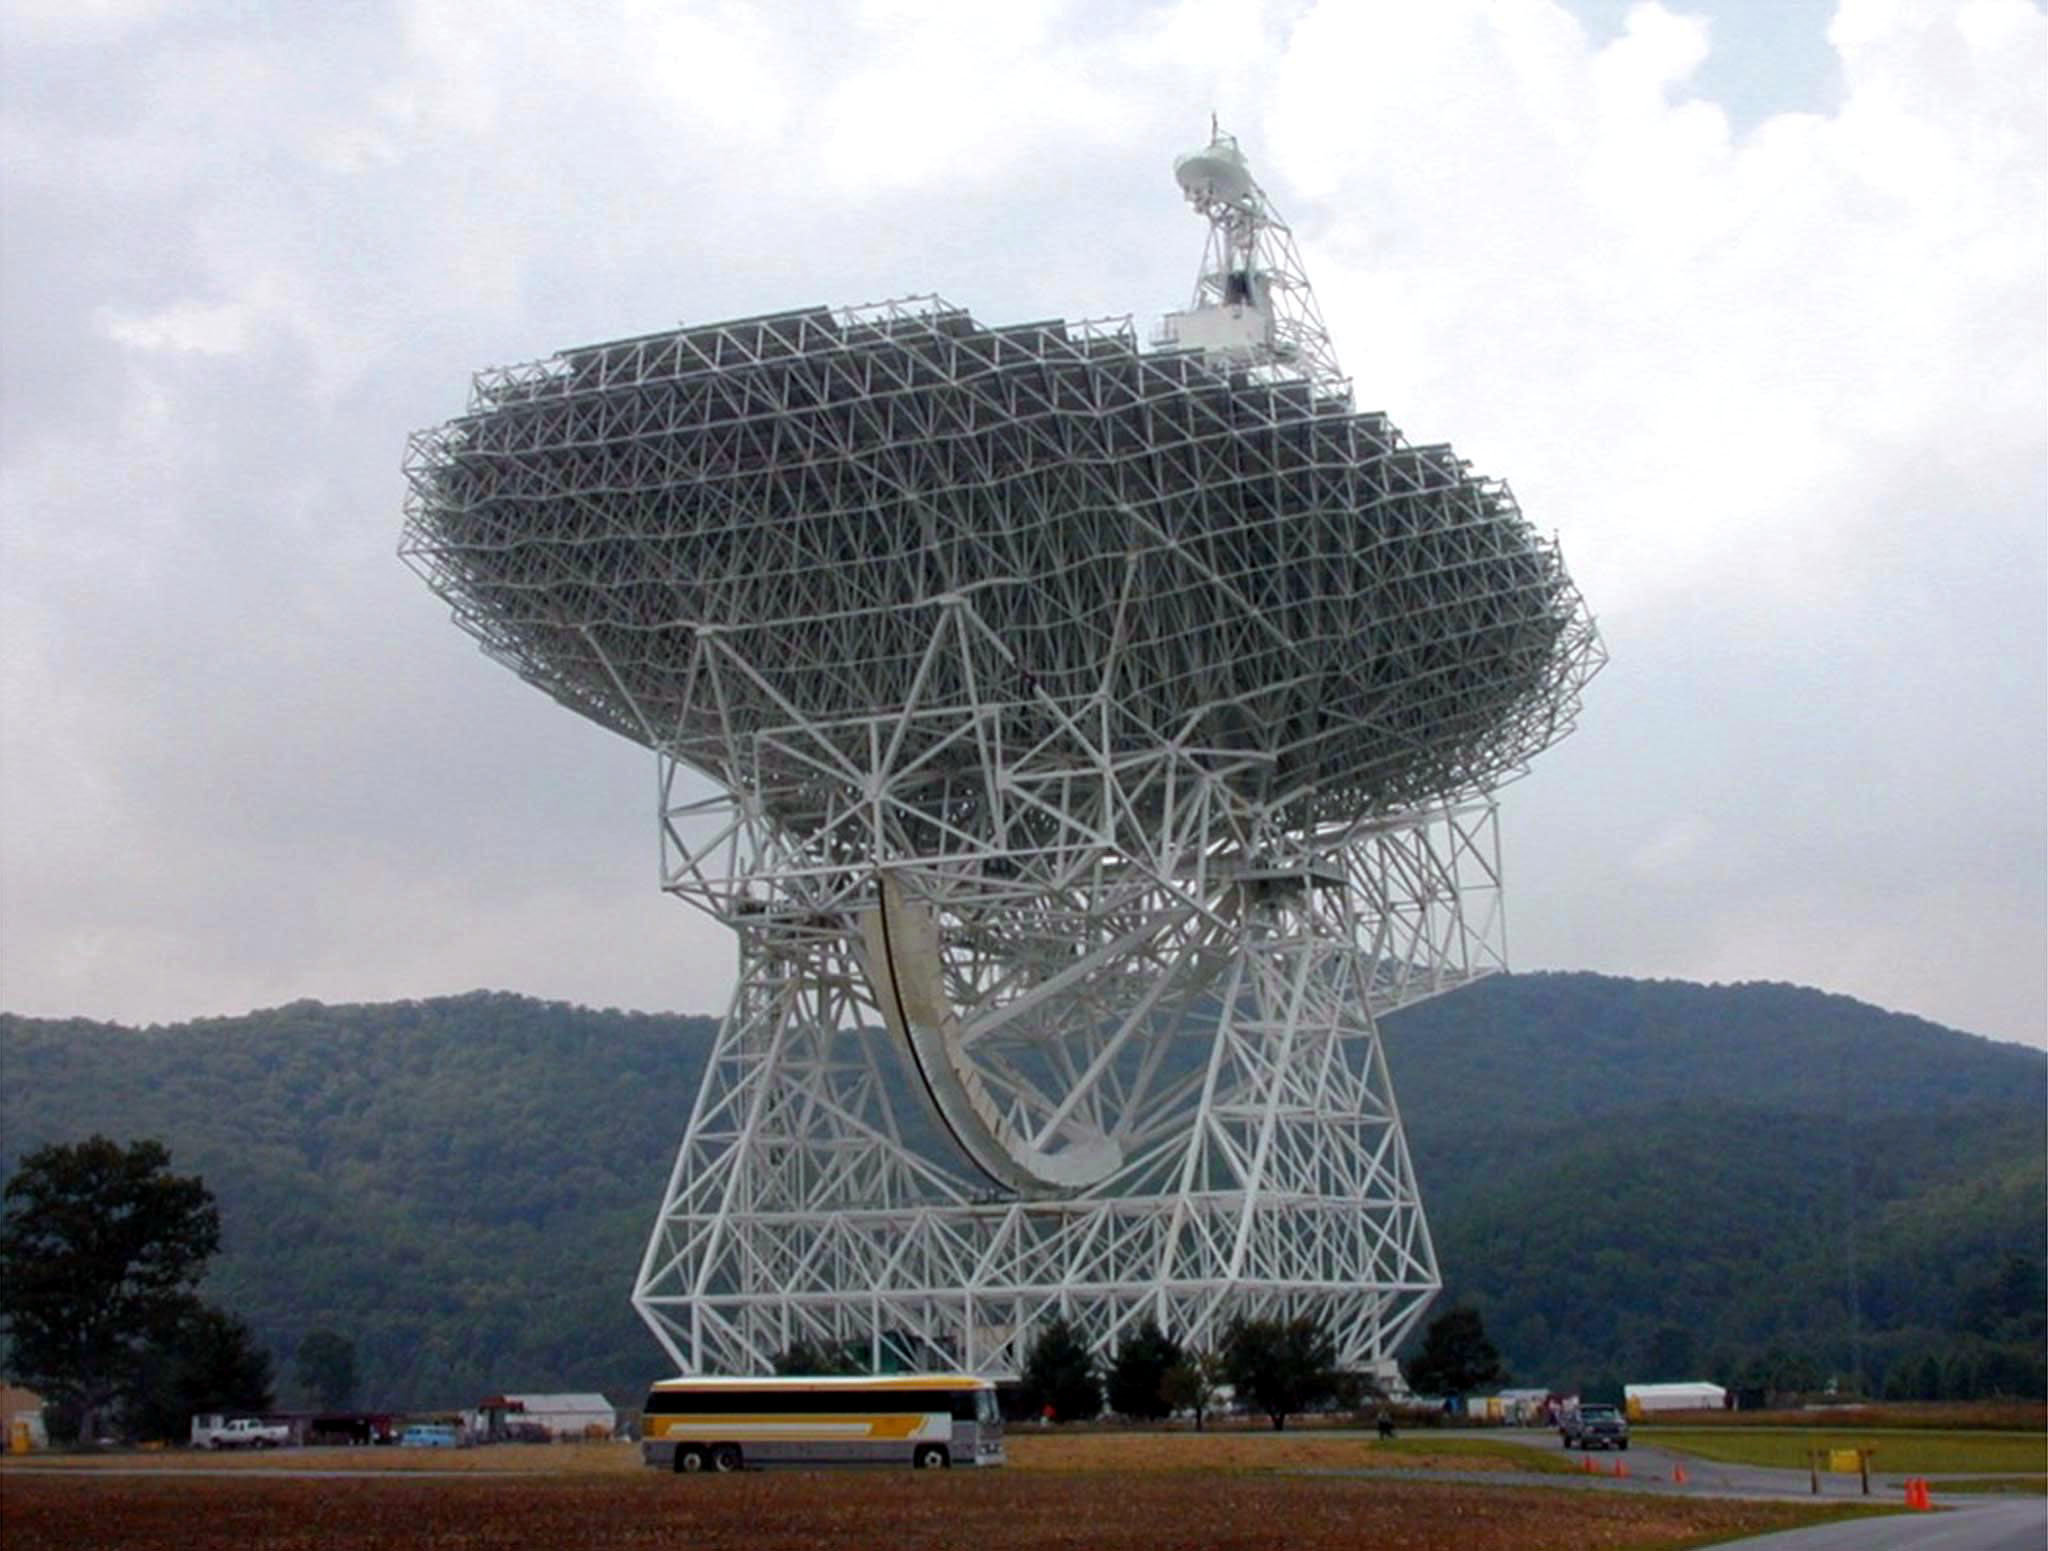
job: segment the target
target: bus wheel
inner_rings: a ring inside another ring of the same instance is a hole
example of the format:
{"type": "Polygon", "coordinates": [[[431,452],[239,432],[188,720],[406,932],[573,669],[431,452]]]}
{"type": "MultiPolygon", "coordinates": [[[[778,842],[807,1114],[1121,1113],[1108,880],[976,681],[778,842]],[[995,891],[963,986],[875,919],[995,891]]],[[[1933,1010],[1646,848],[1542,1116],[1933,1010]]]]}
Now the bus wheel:
{"type": "Polygon", "coordinates": [[[714,1446],[711,1453],[711,1465],[713,1470],[720,1473],[731,1473],[741,1470],[743,1461],[741,1449],[737,1444],[726,1443],[714,1446]]]}
{"type": "Polygon", "coordinates": [[[950,1464],[949,1452],[941,1445],[924,1445],[915,1451],[913,1462],[916,1469],[947,1469],[950,1464]]]}
{"type": "Polygon", "coordinates": [[[707,1462],[705,1452],[701,1446],[691,1444],[678,1446],[674,1458],[674,1469],[676,1473],[700,1473],[705,1470],[707,1462]]]}

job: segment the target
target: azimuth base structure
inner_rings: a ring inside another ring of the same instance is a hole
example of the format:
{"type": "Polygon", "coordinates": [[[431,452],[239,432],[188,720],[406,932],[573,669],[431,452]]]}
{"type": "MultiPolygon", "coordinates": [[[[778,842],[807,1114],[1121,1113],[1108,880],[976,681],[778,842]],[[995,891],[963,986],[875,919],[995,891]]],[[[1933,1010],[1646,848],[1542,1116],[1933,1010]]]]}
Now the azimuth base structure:
{"type": "MultiPolygon", "coordinates": [[[[1374,1016],[1501,965],[1497,840],[1490,802],[1324,832],[1310,845],[1260,830],[1262,814],[1179,750],[1121,759],[1104,747],[1092,772],[1022,760],[997,775],[1031,844],[919,853],[914,770],[878,770],[873,801],[850,800],[804,840],[759,819],[743,796],[667,805],[665,883],[739,928],[741,972],[636,1285],[635,1303],[686,1371],[759,1371],[792,1345],[866,1352],[876,1361],[1016,1373],[1035,1322],[1062,1313],[1105,1352],[1146,1316],[1198,1345],[1216,1342],[1229,1316],[1313,1313],[1329,1319],[1346,1365],[1381,1370],[1440,1284],[1374,1016]],[[880,870],[843,864],[853,850],[889,859],[880,870]],[[1090,801],[1072,800],[1080,776],[1093,776],[1090,801]]],[[[969,629],[964,601],[940,611],[935,651],[969,629]]],[[[733,670],[715,637],[704,643],[703,682],[733,670]]],[[[948,718],[965,741],[992,713],[959,706],[948,718]]],[[[874,747],[895,744],[901,722],[873,727],[874,747]]],[[[691,784],[671,761],[665,789],[691,784]]]]}
{"type": "Polygon", "coordinates": [[[1505,487],[1353,406],[1289,235],[1225,136],[1176,166],[1210,233],[1193,301],[1143,350],[1129,320],[991,327],[936,299],[776,314],[596,345],[476,377],[468,414],[411,439],[405,555],[495,657],[578,713],[657,752],[665,887],[736,930],[740,974],[634,1287],[634,1304],[684,1372],[758,1372],[795,1343],[860,1349],[872,1361],[1015,1373],[1037,1320],[1057,1310],[1107,1353],[1145,1316],[1200,1345],[1234,1315],[1316,1313],[1331,1321],[1347,1364],[1383,1368],[1440,1283],[1376,1027],[1385,1012],[1502,966],[1494,791],[1570,728],[1602,650],[1554,547],[1531,530],[1505,487]]]}

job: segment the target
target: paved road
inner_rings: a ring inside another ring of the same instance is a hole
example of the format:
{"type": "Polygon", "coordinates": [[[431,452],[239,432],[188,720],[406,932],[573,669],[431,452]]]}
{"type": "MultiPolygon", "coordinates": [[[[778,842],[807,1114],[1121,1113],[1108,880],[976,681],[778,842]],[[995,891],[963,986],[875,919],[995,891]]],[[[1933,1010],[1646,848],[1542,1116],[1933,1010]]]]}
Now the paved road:
{"type": "MultiPolygon", "coordinates": [[[[1573,1450],[1567,1455],[1573,1462],[1590,1461],[1595,1479],[1606,1484],[1703,1495],[1754,1498],[1813,1497],[1813,1480],[1809,1472],[1717,1462],[1676,1454],[1636,1439],[1628,1451],[1595,1451],[1587,1455],[1573,1450]],[[1629,1471],[1626,1480],[1616,1481],[1612,1473],[1618,1463],[1629,1471]],[[1682,1485],[1676,1480],[1681,1469],[1687,1478],[1682,1485]]],[[[1860,1477],[1822,1473],[1819,1495],[1822,1500],[1863,1500],[1860,1477]]],[[[1870,1502],[1904,1503],[1903,1478],[1872,1474],[1870,1502]]],[[[1535,1448],[1560,1452],[1555,1432],[1513,1429],[1496,1435],[1535,1448]]]]}
{"type": "MultiPolygon", "coordinates": [[[[1931,1481],[1937,1511],[1868,1519],[1771,1534],[1732,1543],[1749,1551],[2044,1551],[2048,1546],[2048,1499],[2018,1499],[1964,1493],[1942,1494],[1938,1476],[1931,1481]]],[[[1597,1453],[1591,1457],[1599,1474],[1584,1479],[1607,1486],[1724,1496],[1814,1499],[1814,1479],[1808,1471],[1774,1469],[1685,1458],[1636,1440],[1626,1455],[1597,1453]],[[1606,1474],[1619,1459],[1627,1459],[1630,1475],[1622,1481],[1606,1474]],[[1682,1464],[1688,1480],[1677,1485],[1673,1473],[1682,1464]]],[[[1820,1501],[1862,1501],[1860,1478],[1822,1473],[1819,1478],[1820,1501]]],[[[1904,1500],[1904,1477],[1873,1472],[1869,1502],[1896,1506],[1904,1500]]],[[[1554,1433],[1524,1432],[1507,1434],[1534,1447],[1557,1446],[1554,1433]]]]}
{"type": "Polygon", "coordinates": [[[1953,1510],[1861,1520],[1776,1533],[1730,1543],[1747,1551],[2041,1551],[2048,1543],[2048,1499],[2015,1500],[1998,1498],[1973,1501],[1960,1494],[1953,1510]]]}

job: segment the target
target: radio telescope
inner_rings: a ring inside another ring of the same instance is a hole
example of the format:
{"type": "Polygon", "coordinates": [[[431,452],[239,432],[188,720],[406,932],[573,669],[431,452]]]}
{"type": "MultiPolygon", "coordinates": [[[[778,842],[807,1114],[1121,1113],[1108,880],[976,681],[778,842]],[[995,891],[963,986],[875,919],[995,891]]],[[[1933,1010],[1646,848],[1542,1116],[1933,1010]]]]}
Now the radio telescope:
{"type": "Polygon", "coordinates": [[[1062,1313],[1104,1353],[1147,1316],[1184,1341],[1212,1343],[1232,1315],[1324,1317],[1348,1366],[1382,1370],[1441,1284],[1376,1026],[1386,1012],[1503,966],[1495,790],[1570,727],[1601,647],[1556,551],[1525,522],[1507,488],[1353,405],[1289,232],[1224,134],[1175,166],[1208,237],[1193,299],[1145,347],[1129,319],[989,326],[939,298],[781,312],[592,345],[475,377],[467,414],[410,439],[404,554],[490,654],[570,708],[657,754],[664,886],[737,932],[739,973],[636,1280],[632,1301],[683,1372],[760,1372],[795,1342],[860,1349],[872,1360],[1015,1373],[1035,1320],[1062,1313]]]}

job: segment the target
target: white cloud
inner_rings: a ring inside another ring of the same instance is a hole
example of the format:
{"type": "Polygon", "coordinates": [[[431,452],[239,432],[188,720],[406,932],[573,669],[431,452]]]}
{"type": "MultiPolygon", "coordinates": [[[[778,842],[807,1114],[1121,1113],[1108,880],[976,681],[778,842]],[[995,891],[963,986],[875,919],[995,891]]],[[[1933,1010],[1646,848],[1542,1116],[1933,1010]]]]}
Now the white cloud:
{"type": "Polygon", "coordinates": [[[1547,6],[1416,8],[1392,39],[1373,7],[1325,6],[1296,34],[1272,128],[1291,169],[1299,158],[1335,219],[1336,275],[1320,264],[1333,325],[1368,397],[1413,405],[1409,418],[1456,432],[1464,447],[1502,446],[1519,486],[1568,519],[1579,571],[1605,608],[1653,608],[1710,574],[1806,599],[1857,558],[1873,513],[1855,487],[1868,453],[1908,427],[1932,445],[1992,432],[2011,450],[2031,446],[2039,384],[2014,368],[2039,359],[2034,290],[2041,273],[2038,119],[1999,120],[2002,138],[1981,134],[1978,82],[2001,98],[2011,66],[1970,54],[1941,91],[1905,91],[1899,74],[1934,67],[1870,43],[1847,58],[1851,95],[1839,117],[1788,116],[1734,146],[1717,111],[1670,91],[1699,60],[1706,30],[1645,5],[1631,14],[1628,34],[1599,51],[1573,46],[1575,28],[1547,6]],[[1456,93],[1438,110],[1437,83],[1474,58],[1516,89],[1456,93]],[[1452,155],[1404,154],[1403,127],[1422,122],[1454,139],[1452,155]],[[1347,97],[1337,87],[1365,54],[1379,62],[1347,97]],[[2002,336],[1986,358],[1955,348],[1960,339],[2002,336]],[[1901,101],[1926,101],[1935,118],[1900,113],[1901,101]]]}
{"type": "Polygon", "coordinates": [[[259,30],[228,9],[13,8],[0,92],[0,328],[0,1001],[24,1010],[162,1018],[259,999],[401,995],[487,982],[601,1002],[718,1006],[730,945],[654,892],[648,762],[479,660],[395,560],[403,434],[459,411],[468,369],[691,319],[938,289],[993,319],[1163,312],[1183,301],[1201,236],[1167,173],[1218,110],[1289,217],[1361,400],[1511,480],[1537,526],[1555,530],[1616,651],[1574,737],[1510,795],[1511,900],[1519,962],[1678,975],[1804,979],[2004,1036],[2045,1039],[2044,508],[2048,402],[2043,10],[2025,0],[1846,0],[1831,28],[1841,96],[1734,127],[1700,84],[1750,15],[1739,5],[1642,5],[1603,43],[1552,1],[804,6],[796,17],[738,3],[494,6],[398,0],[388,9],[289,9],[259,30]]]}
{"type": "Polygon", "coordinates": [[[142,316],[104,307],[97,311],[100,329],[115,342],[146,351],[171,350],[215,355],[236,354],[245,349],[250,323],[250,310],[241,303],[206,304],[187,300],[142,316]]]}
{"type": "Polygon", "coordinates": [[[168,0],[11,0],[5,15],[7,35],[24,44],[55,45],[108,44],[166,15],[172,8],[168,0]]]}

